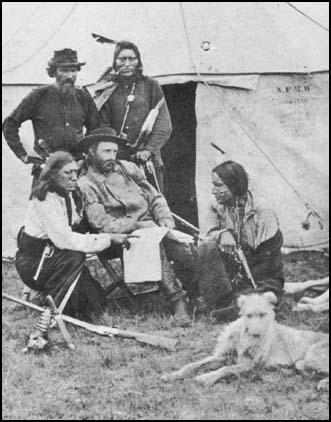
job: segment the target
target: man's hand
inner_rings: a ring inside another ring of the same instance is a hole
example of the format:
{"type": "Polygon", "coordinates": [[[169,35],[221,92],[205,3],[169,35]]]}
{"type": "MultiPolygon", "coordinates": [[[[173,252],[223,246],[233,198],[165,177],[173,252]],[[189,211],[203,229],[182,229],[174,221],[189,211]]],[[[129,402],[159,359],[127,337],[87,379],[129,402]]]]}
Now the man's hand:
{"type": "Polygon", "coordinates": [[[159,224],[160,227],[164,227],[169,229],[171,229],[169,230],[174,229],[175,225],[173,221],[169,219],[168,219],[161,221],[159,224]]]}
{"type": "Polygon", "coordinates": [[[128,235],[124,234],[111,234],[111,240],[114,245],[118,245],[127,248],[128,250],[130,246],[130,242],[128,238],[128,235]]]}
{"type": "Polygon", "coordinates": [[[129,221],[124,224],[121,225],[121,232],[127,234],[129,234],[140,228],[140,226],[136,220],[132,220],[134,221],[129,221]]]}
{"type": "Polygon", "coordinates": [[[146,150],[140,150],[142,151],[138,151],[135,155],[135,158],[136,160],[144,163],[151,158],[152,153],[150,151],[146,150]]]}
{"type": "Polygon", "coordinates": [[[41,165],[45,163],[45,160],[41,157],[25,155],[19,157],[21,161],[25,164],[32,164],[41,165]]]}
{"type": "Polygon", "coordinates": [[[230,254],[234,253],[236,247],[236,243],[234,238],[231,232],[230,231],[226,231],[222,233],[219,238],[219,244],[222,252],[230,254]]]}
{"type": "Polygon", "coordinates": [[[29,163],[28,160],[28,156],[27,154],[25,155],[19,157],[19,158],[24,164],[28,164],[29,163]]]}

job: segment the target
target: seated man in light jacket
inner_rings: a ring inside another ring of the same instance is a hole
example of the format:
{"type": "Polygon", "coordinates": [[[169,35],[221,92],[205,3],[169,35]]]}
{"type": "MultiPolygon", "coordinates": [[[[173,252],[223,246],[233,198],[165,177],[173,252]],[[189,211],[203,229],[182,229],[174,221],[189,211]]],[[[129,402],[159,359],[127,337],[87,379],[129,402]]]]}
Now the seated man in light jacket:
{"type": "MultiPolygon", "coordinates": [[[[89,224],[98,232],[113,233],[130,233],[139,228],[148,228],[162,226],[172,230],[175,226],[173,218],[165,199],[146,179],[144,175],[134,163],[116,160],[120,138],[116,137],[116,132],[109,127],[103,127],[93,131],[90,135],[82,139],[80,143],[82,149],[87,155],[88,171],[84,176],[80,177],[78,183],[84,198],[84,207],[89,224]]],[[[166,295],[175,307],[175,320],[181,325],[187,325],[190,320],[186,307],[186,295],[167,258],[164,247],[166,242],[161,242],[162,277],[161,287],[166,295]]],[[[113,250],[109,251],[109,257],[121,256],[121,251],[113,250]]]]}

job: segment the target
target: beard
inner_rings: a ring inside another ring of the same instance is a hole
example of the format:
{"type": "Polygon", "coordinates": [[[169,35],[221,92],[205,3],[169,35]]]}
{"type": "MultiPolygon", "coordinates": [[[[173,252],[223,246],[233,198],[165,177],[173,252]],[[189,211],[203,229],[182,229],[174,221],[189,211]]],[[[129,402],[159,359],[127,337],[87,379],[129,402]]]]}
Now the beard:
{"type": "Polygon", "coordinates": [[[113,171],[116,163],[116,160],[111,160],[103,161],[96,157],[91,154],[89,154],[87,158],[88,165],[90,165],[100,173],[108,173],[113,171]]]}
{"type": "Polygon", "coordinates": [[[64,104],[66,104],[70,103],[74,100],[75,96],[75,91],[74,82],[71,80],[64,80],[59,86],[59,92],[61,100],[64,104]],[[70,81],[70,85],[69,83],[70,81]]]}
{"type": "Polygon", "coordinates": [[[103,172],[112,172],[114,169],[115,163],[116,165],[116,160],[109,160],[105,162],[101,165],[101,167],[103,172]]]}

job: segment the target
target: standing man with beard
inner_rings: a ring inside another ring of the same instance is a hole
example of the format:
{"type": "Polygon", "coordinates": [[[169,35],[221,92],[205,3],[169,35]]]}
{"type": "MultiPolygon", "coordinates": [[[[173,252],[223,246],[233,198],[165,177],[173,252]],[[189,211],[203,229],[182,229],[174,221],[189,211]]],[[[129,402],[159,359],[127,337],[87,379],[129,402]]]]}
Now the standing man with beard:
{"type": "Polygon", "coordinates": [[[172,127],[169,113],[161,87],[157,81],[144,75],[140,53],[136,45],[131,42],[122,41],[117,43],[114,55],[113,66],[104,73],[96,85],[92,88],[94,99],[100,112],[102,124],[114,128],[118,136],[124,140],[119,147],[119,159],[128,160],[133,155],[136,162],[144,164],[150,159],[154,165],[159,186],[163,193],[163,164],[161,156],[161,149],[171,136],[172,127]],[[141,130],[148,115],[153,109],[157,109],[157,116],[151,131],[141,136],[141,130]]]}
{"type": "MultiPolygon", "coordinates": [[[[33,162],[29,157],[20,139],[19,128],[24,121],[31,120],[34,132],[34,150],[44,158],[49,154],[60,150],[70,152],[76,160],[80,158],[77,148],[77,142],[84,134],[83,129],[86,128],[87,133],[99,126],[99,118],[98,111],[89,93],[75,86],[78,72],[86,62],[78,62],[77,52],[71,49],[62,49],[54,52],[54,56],[48,63],[47,73],[51,78],[55,78],[55,84],[44,86],[33,90],[5,120],[2,127],[5,138],[10,148],[21,161],[26,164],[33,162]]],[[[34,165],[32,171],[34,176],[33,187],[37,181],[41,171],[39,165],[34,165]]]]}

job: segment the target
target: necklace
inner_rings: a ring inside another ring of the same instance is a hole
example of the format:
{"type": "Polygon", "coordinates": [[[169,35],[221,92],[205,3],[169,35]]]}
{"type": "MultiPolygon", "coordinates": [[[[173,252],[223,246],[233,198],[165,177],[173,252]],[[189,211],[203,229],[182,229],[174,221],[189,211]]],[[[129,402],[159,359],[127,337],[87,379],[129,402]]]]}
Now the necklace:
{"type": "Polygon", "coordinates": [[[129,111],[131,103],[133,102],[135,98],[134,93],[136,85],[136,82],[134,82],[132,86],[130,94],[127,97],[125,113],[123,119],[121,127],[119,136],[124,139],[128,138],[127,137],[127,136],[128,135],[123,132],[127,118],[129,111]]]}

